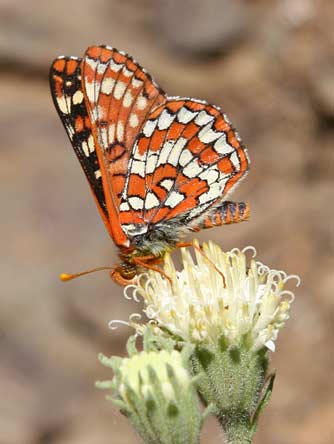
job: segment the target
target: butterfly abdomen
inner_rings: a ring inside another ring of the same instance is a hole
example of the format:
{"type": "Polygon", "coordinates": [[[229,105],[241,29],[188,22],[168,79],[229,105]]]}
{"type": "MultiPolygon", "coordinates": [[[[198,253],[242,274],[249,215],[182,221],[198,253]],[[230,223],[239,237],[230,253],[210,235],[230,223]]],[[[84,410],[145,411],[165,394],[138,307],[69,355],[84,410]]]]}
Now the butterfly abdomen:
{"type": "Polygon", "coordinates": [[[247,220],[249,217],[249,204],[242,202],[237,202],[225,201],[222,205],[218,207],[211,213],[199,224],[195,227],[195,231],[206,228],[211,228],[216,226],[220,226],[224,224],[228,224],[241,222],[247,220]]]}

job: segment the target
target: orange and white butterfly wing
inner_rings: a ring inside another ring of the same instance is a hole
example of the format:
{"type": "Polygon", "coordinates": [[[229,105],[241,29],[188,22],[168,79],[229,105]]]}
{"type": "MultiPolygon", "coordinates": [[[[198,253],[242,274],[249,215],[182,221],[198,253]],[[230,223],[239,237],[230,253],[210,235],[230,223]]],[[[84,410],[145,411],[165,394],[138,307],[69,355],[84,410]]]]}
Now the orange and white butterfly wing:
{"type": "Polygon", "coordinates": [[[109,233],[112,234],[104,193],[96,149],[92,132],[91,123],[85,104],[81,81],[81,59],[76,57],[71,57],[59,56],[51,65],[49,78],[52,97],[57,111],[64,126],[71,143],[86,176],[90,186],[99,211],[109,233]]]}
{"type": "Polygon", "coordinates": [[[159,227],[168,226],[185,231],[198,227],[200,223],[215,207],[220,205],[237,183],[246,175],[249,165],[247,152],[225,114],[216,107],[193,99],[171,98],[151,112],[137,139],[129,161],[129,168],[122,197],[120,219],[123,229],[130,237],[146,233],[159,227]]]}
{"type": "Polygon", "coordinates": [[[82,82],[88,111],[91,121],[103,185],[108,213],[115,243],[120,246],[128,244],[127,238],[121,228],[118,216],[121,198],[128,169],[129,159],[136,139],[152,110],[166,101],[165,93],[159,88],[148,73],[128,55],[110,47],[104,46],[92,46],[86,51],[82,63],[82,82]]]}

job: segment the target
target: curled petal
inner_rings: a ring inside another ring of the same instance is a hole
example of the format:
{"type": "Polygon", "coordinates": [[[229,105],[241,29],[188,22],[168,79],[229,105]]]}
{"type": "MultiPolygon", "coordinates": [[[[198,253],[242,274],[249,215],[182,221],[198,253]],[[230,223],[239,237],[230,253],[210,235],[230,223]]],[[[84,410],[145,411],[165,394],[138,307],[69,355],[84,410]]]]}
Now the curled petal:
{"type": "Polygon", "coordinates": [[[284,278],[284,284],[290,280],[296,279],[295,280],[297,281],[296,286],[297,287],[299,287],[301,283],[301,279],[300,276],[296,275],[289,275],[284,278]]]}
{"type": "Polygon", "coordinates": [[[109,329],[113,330],[117,330],[118,326],[120,325],[124,325],[128,327],[130,326],[129,322],[122,320],[110,320],[108,324],[109,329]]]}

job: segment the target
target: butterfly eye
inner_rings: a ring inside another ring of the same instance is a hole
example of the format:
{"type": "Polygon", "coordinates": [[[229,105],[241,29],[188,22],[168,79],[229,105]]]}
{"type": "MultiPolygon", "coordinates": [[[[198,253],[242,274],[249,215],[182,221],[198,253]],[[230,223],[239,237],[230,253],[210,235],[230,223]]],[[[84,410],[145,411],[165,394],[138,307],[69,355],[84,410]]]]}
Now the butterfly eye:
{"type": "Polygon", "coordinates": [[[118,266],[110,272],[110,277],[111,277],[113,281],[122,286],[124,286],[128,285],[132,283],[134,278],[136,277],[137,271],[136,267],[130,264],[124,263],[118,266]]]}
{"type": "Polygon", "coordinates": [[[137,272],[136,267],[124,265],[124,263],[120,270],[120,273],[123,278],[126,279],[130,280],[134,278],[137,272]]]}

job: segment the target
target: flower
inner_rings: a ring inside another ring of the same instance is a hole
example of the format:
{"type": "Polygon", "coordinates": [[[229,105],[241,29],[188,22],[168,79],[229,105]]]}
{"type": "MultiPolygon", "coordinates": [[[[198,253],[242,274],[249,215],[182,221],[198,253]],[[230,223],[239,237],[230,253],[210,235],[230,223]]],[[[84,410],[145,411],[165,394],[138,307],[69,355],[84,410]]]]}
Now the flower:
{"type": "MultiPolygon", "coordinates": [[[[224,336],[230,345],[238,345],[242,338],[246,338],[251,350],[256,351],[264,347],[272,351],[275,351],[275,341],[279,331],[289,317],[290,307],[294,297],[293,293],[284,288],[288,280],[296,278],[299,286],[299,277],[294,275],[288,276],[285,272],[272,269],[255,260],[256,252],[252,246],[242,250],[236,249],[226,252],[212,242],[203,245],[200,253],[198,244],[194,244],[196,261],[194,261],[189,248],[181,248],[183,270],[177,271],[170,255],[166,255],[164,262],[164,272],[170,277],[172,284],[160,273],[150,270],[138,280],[138,285],[127,287],[125,291],[126,296],[133,290],[132,296],[137,300],[140,295],[145,301],[144,311],[149,319],[162,331],[166,331],[185,342],[196,344],[214,345],[219,337],[224,336]],[[250,250],[254,252],[248,266],[246,254],[250,250]]],[[[144,327],[134,323],[139,331],[144,327]]]]}

